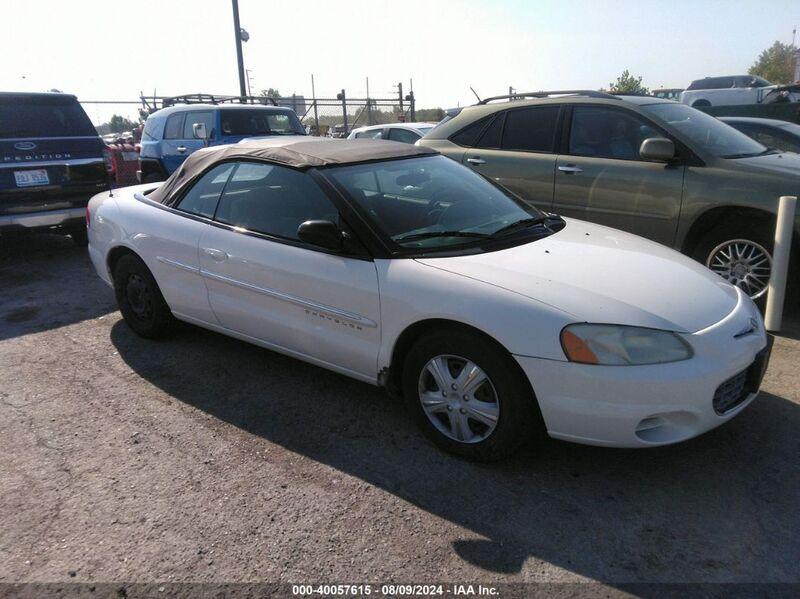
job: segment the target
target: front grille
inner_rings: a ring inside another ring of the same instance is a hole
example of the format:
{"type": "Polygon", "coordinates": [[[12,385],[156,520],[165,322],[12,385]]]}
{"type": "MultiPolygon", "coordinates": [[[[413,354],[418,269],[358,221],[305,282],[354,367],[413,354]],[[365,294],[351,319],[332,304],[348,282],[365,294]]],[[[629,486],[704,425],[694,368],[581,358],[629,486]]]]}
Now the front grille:
{"type": "Polygon", "coordinates": [[[757,354],[755,360],[748,368],[722,383],[716,390],[713,400],[713,406],[716,413],[722,415],[733,409],[746,400],[748,396],[758,391],[768,363],[773,338],[769,337],[767,346],[757,354]]]}

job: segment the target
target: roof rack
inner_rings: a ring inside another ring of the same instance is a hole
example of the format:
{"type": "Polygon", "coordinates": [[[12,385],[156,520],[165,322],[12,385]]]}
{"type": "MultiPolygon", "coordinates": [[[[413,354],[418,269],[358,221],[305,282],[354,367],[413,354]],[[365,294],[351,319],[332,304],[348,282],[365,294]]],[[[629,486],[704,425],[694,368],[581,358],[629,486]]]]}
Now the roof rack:
{"type": "Polygon", "coordinates": [[[496,96],[482,99],[477,104],[484,105],[496,100],[511,100],[529,98],[544,98],[552,96],[563,96],[567,95],[584,96],[594,98],[615,99],[619,99],[618,97],[609,93],[593,90],[559,90],[555,91],[518,92],[513,94],[496,96]]]}
{"type": "Polygon", "coordinates": [[[243,96],[221,95],[199,93],[195,94],[187,94],[176,96],[160,98],[164,108],[178,104],[195,104],[199,103],[212,104],[232,103],[251,104],[270,104],[277,106],[277,101],[273,98],[265,96],[243,96]]]}

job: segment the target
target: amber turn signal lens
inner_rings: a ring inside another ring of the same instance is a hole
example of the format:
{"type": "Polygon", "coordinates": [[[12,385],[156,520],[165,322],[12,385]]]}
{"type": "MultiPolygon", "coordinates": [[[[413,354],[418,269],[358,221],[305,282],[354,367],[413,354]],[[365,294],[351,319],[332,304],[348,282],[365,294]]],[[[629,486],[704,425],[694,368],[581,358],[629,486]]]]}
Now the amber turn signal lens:
{"type": "Polygon", "coordinates": [[[591,364],[598,364],[599,360],[595,354],[588,346],[584,340],[568,330],[564,330],[561,335],[562,346],[569,360],[575,362],[591,364]]]}

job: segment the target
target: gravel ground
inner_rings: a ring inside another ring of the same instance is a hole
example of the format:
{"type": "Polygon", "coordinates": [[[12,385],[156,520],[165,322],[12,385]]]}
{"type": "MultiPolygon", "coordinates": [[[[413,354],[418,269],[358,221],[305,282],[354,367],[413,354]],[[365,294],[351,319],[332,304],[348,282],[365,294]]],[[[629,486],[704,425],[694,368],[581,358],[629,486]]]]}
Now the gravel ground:
{"type": "Polygon", "coordinates": [[[149,342],[135,337],[120,319],[110,290],[94,275],[85,252],[59,236],[0,241],[0,582],[63,581],[273,581],[306,582],[400,581],[569,582],[596,580],[618,587],[627,582],[800,582],[800,520],[797,503],[800,493],[800,327],[796,318],[777,342],[761,396],[741,415],[720,429],[678,446],[642,451],[601,449],[547,441],[500,465],[474,465],[442,454],[422,439],[397,404],[378,389],[254,346],[185,325],[169,341],[149,342]]]}

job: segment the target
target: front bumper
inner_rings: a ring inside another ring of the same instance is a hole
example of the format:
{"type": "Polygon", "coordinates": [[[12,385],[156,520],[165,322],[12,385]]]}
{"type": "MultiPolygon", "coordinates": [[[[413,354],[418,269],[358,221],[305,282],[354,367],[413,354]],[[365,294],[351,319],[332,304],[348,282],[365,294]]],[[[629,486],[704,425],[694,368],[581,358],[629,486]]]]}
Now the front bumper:
{"type": "Polygon", "coordinates": [[[4,215],[0,215],[0,229],[14,229],[21,230],[44,229],[58,227],[64,228],[79,227],[85,227],[85,208],[71,208],[57,210],[4,215]]]}
{"type": "Polygon", "coordinates": [[[735,309],[721,321],[703,330],[684,336],[694,349],[695,354],[691,359],[675,363],[641,366],[601,366],[515,356],[533,386],[549,435],[555,438],[592,445],[623,447],[645,447],[675,443],[697,436],[731,419],[754,400],[769,354],[758,356],[770,343],[754,304],[739,291],[739,300],[735,309]],[[750,383],[744,398],[720,415],[714,410],[714,398],[719,386],[747,370],[750,383]],[[752,317],[759,323],[754,331],[740,336],[741,332],[748,329],[752,317]]]}

